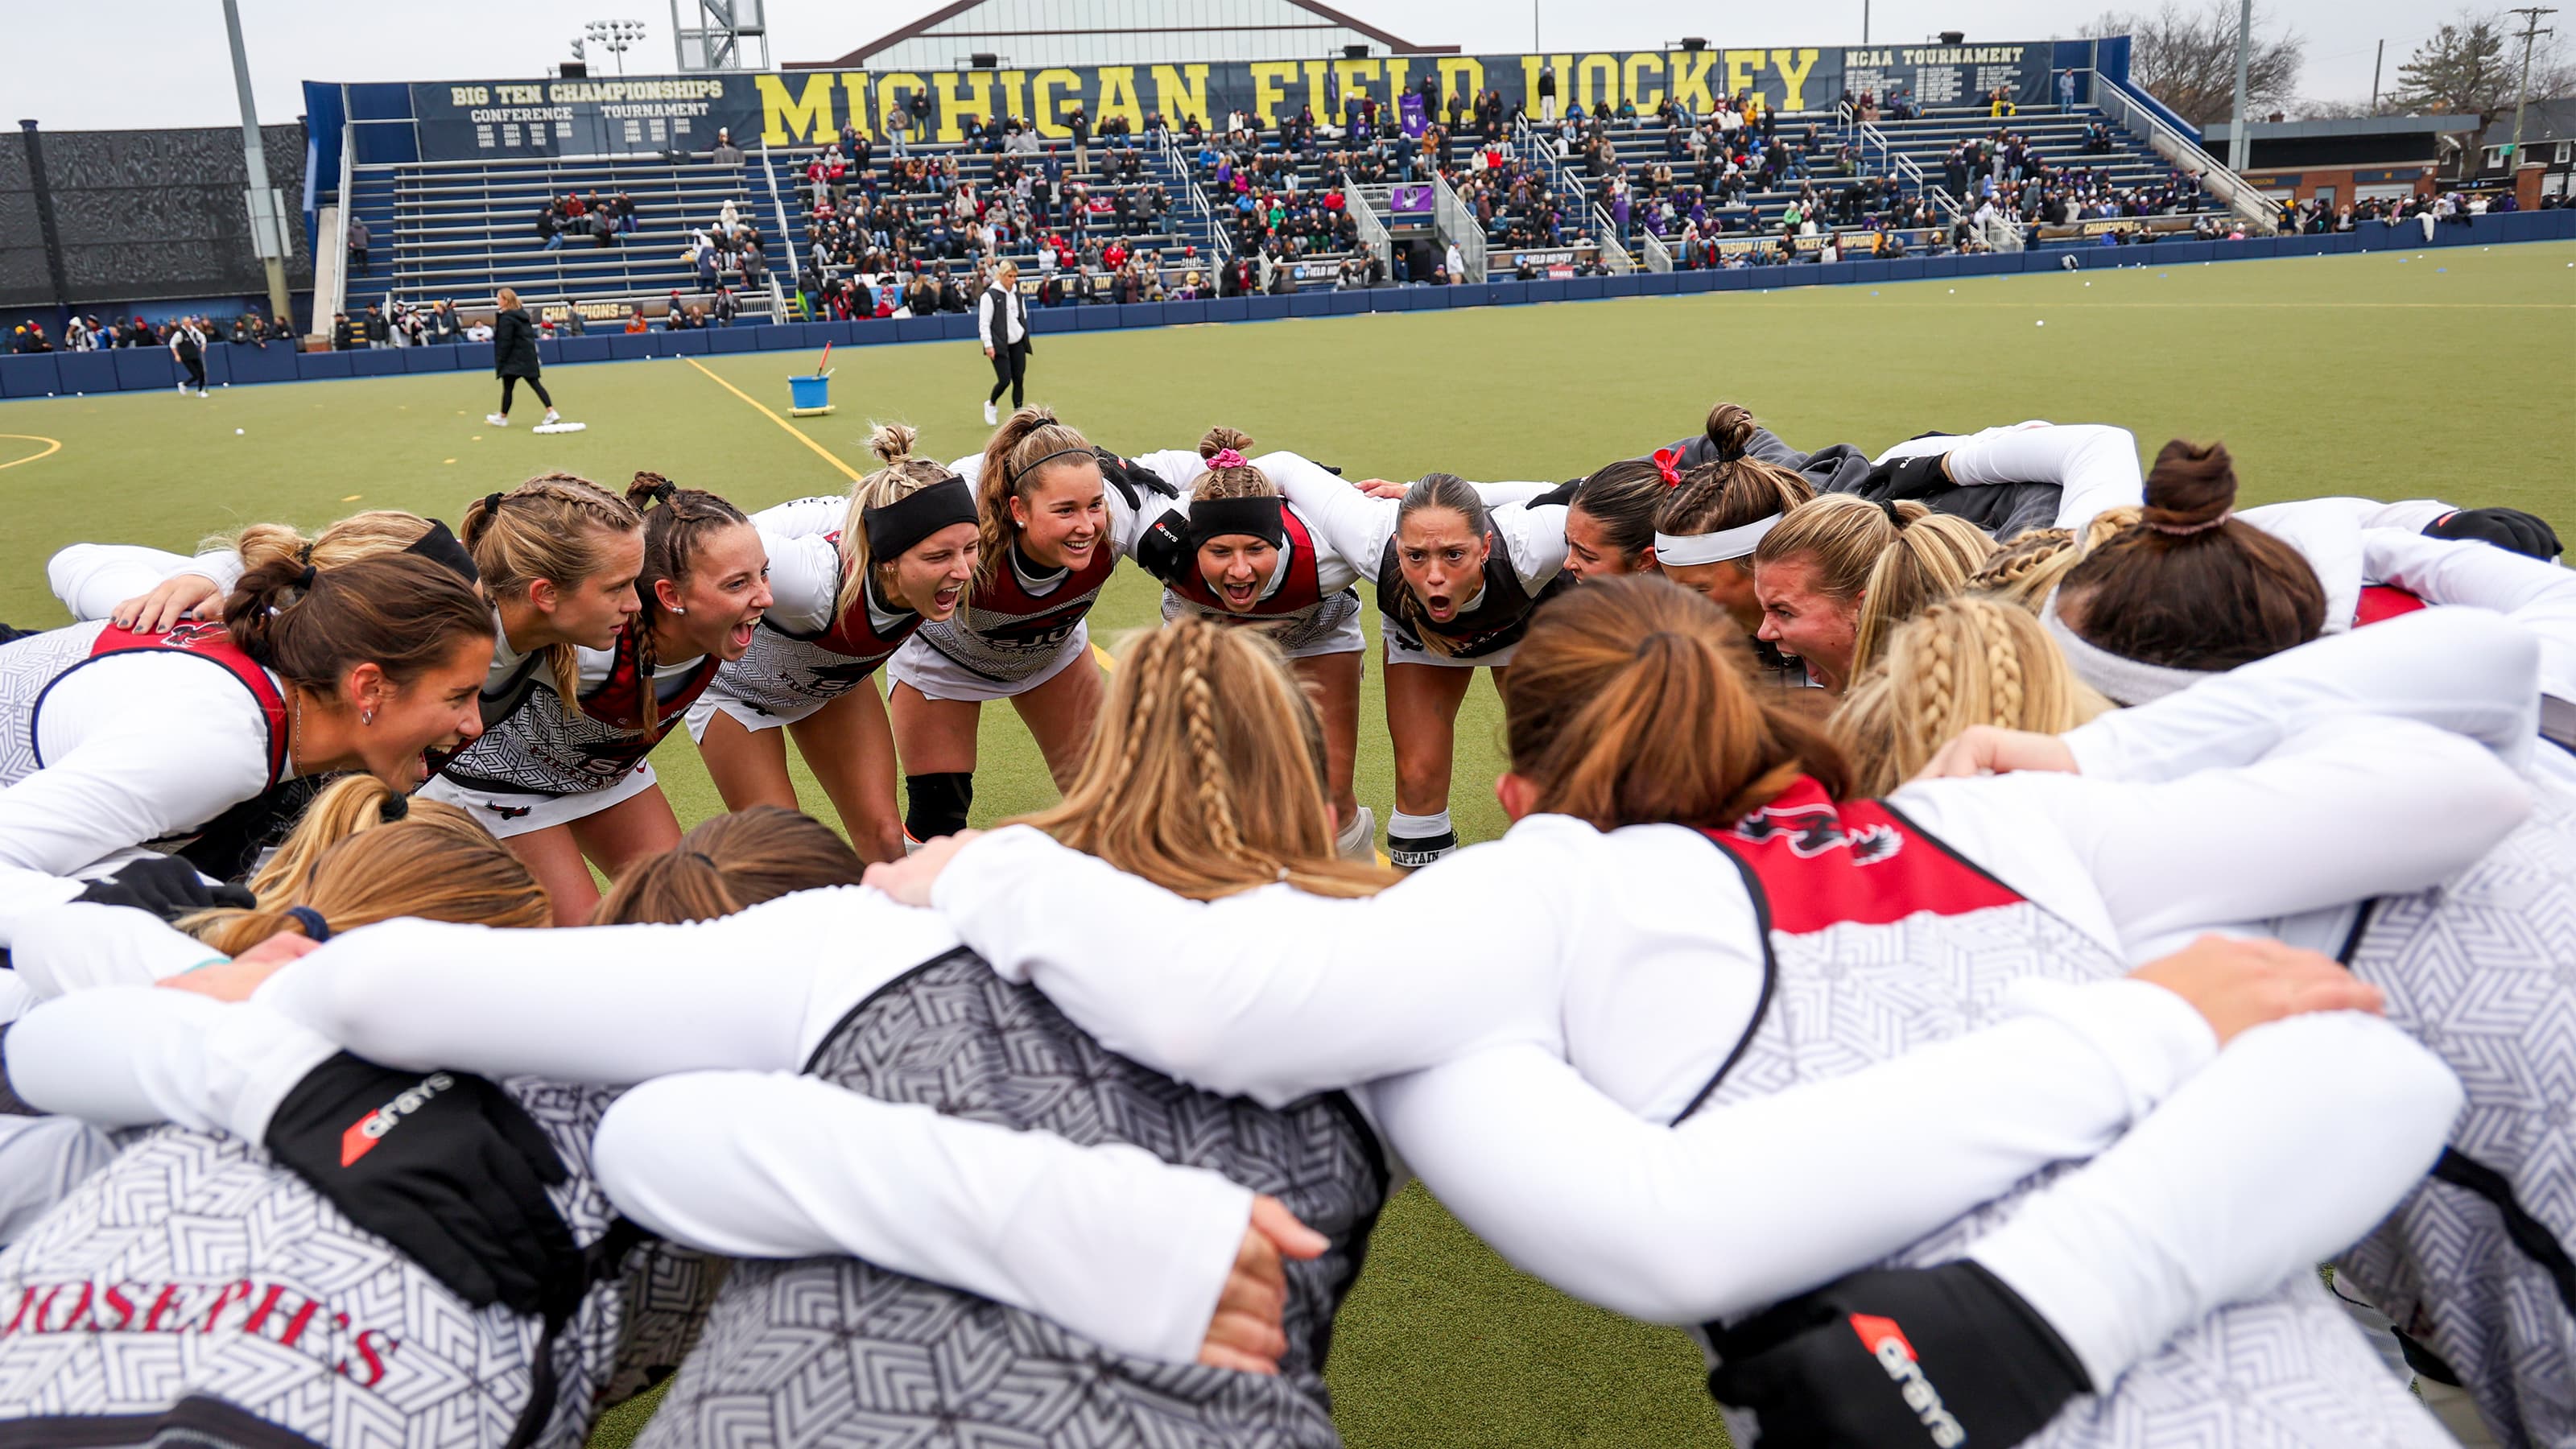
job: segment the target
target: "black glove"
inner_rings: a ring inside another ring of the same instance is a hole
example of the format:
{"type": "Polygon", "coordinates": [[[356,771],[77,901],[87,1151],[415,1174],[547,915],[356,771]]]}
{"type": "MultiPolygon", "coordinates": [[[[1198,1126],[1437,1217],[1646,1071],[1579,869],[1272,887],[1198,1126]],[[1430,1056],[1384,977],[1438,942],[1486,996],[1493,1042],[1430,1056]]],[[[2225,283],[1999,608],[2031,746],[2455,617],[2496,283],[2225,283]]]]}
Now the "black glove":
{"type": "Polygon", "coordinates": [[[548,1139],[516,1101],[488,1080],[460,1072],[396,1072],[342,1052],[321,1064],[289,1091],[270,1122],[264,1144],[280,1164],[295,1172],[360,1226],[386,1239],[475,1308],[499,1301],[518,1313],[558,1318],[576,1306],[587,1277],[583,1254],[544,1189],[566,1181],[566,1171],[548,1139]]]}
{"type": "Polygon", "coordinates": [[[166,922],[174,922],[187,915],[215,907],[256,908],[256,897],[242,885],[209,885],[192,864],[175,856],[151,856],[127,865],[112,875],[89,883],[74,901],[138,908],[166,922]]]}
{"type": "Polygon", "coordinates": [[[1185,577],[1184,571],[1192,556],[1181,514],[1167,510],[1141,533],[1130,554],[1135,562],[1152,576],[1168,585],[1177,583],[1185,577]]]}
{"type": "Polygon", "coordinates": [[[1955,1262],[1934,1268],[1866,1271],[1775,1307],[1713,1338],[1725,1363],[1710,1374],[1710,1390],[1722,1402],[1758,1415],[1760,1449],[1888,1449],[1892,1446],[2007,1448],[2042,1430],[2069,1399],[2092,1391],[2085,1371],[2053,1329],[2011,1290],[1974,1262],[1955,1262]]]}
{"type": "Polygon", "coordinates": [[[2550,523],[2528,512],[2507,507],[2490,507],[2452,511],[2422,529],[2423,536],[2457,540],[2483,540],[2501,548],[2546,562],[2557,560],[2563,549],[2550,523]]]}

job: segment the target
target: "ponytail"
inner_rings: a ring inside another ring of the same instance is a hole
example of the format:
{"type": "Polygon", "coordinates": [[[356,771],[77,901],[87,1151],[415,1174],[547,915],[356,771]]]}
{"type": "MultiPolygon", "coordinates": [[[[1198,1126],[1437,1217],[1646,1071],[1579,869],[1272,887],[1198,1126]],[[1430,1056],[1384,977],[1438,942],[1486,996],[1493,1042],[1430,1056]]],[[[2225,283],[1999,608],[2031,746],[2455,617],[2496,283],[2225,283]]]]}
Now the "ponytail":
{"type": "Polygon", "coordinates": [[[1506,744],[1512,771],[1536,786],[1539,810],[1578,817],[1604,830],[1645,822],[1715,827],[1730,823],[1777,795],[1803,772],[1837,799],[1847,794],[1848,772],[1837,750],[1818,732],[1758,698],[1747,682],[1749,663],[1741,629],[1708,599],[1656,577],[1629,576],[1604,580],[1562,596],[1534,618],[1505,681],[1506,744]]]}
{"type": "Polygon", "coordinates": [[[1852,672],[1856,675],[1876,660],[1893,628],[1930,605],[1965,591],[1970,575],[1996,552],[1991,537],[1962,518],[1935,514],[1908,521],[1882,551],[1869,570],[1855,626],[1852,672]]]}
{"type": "Polygon", "coordinates": [[[375,555],[326,569],[282,557],[246,571],[225,603],[224,622],[233,641],[254,659],[296,688],[332,696],[348,671],[361,663],[375,662],[395,686],[408,685],[470,639],[493,639],[492,614],[475,589],[446,568],[416,556],[396,553],[375,555]]]}
{"type": "Polygon", "coordinates": [[[979,586],[999,576],[1008,546],[1017,536],[1009,505],[1011,498],[1025,498],[1046,469],[1059,463],[1098,465],[1089,443],[1079,431],[1058,421],[1053,411],[1039,405],[1020,408],[1005,419],[986,446],[977,483],[980,551],[977,579],[979,586]]]}
{"type": "MultiPolygon", "coordinates": [[[[402,819],[366,826],[321,848],[299,878],[283,881],[275,892],[261,891],[257,909],[204,911],[179,922],[179,927],[226,954],[238,954],[278,933],[293,932],[315,938],[398,917],[510,927],[542,927],[551,923],[552,908],[544,889],[516,858],[461,810],[419,801],[402,819]]],[[[359,808],[366,797],[357,791],[334,806],[359,808]]]]}
{"type": "Polygon", "coordinates": [[[911,455],[918,432],[902,423],[879,423],[872,428],[868,444],[883,466],[853,484],[838,546],[843,573],[832,615],[837,620],[862,604],[870,570],[895,561],[877,558],[870,547],[865,515],[871,509],[881,509],[934,484],[953,480],[956,476],[941,464],[911,455]]]}
{"type": "Polygon", "coordinates": [[[1721,462],[1732,461],[1742,456],[1759,427],[1748,409],[1732,402],[1720,402],[1711,409],[1704,426],[1704,435],[1714,450],[1716,460],[1721,462]]]}
{"type": "Polygon", "coordinates": [[[2066,573],[2059,587],[2060,617],[2085,641],[2120,657],[2147,664],[2205,671],[2230,669],[2317,638],[2324,626],[2325,592],[2305,558],[2290,544],[2231,516],[2238,487],[2225,446],[2173,440],[2162,449],[2145,482],[2145,502],[2138,521],[2094,547],[2066,573]]]}

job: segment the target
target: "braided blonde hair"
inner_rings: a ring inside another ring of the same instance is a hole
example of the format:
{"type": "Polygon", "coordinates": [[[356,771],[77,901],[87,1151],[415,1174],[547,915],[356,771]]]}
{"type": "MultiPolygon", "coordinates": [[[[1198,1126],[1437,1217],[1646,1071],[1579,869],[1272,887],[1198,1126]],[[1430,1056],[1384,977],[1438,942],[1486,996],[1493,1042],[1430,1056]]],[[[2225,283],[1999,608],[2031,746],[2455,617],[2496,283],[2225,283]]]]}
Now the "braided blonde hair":
{"type": "Polygon", "coordinates": [[[1827,724],[1827,732],[1851,764],[1858,794],[1883,796],[1920,772],[1944,745],[1971,726],[1980,724],[2058,734],[2109,710],[2110,703],[2076,678],[2032,611],[1993,596],[1969,595],[1933,603],[1891,631],[1883,659],[1857,680],[1827,724]]]}
{"type": "Polygon", "coordinates": [[[1129,645],[1112,677],[1083,769],[1059,805],[1017,821],[1184,896],[1207,901],[1283,880],[1314,894],[1349,898],[1373,894],[1398,878],[1384,869],[1338,859],[1327,794],[1323,737],[1315,713],[1275,646],[1259,634],[1188,614],[1129,645]]]}
{"type": "Polygon", "coordinates": [[[2036,612],[2063,574],[2081,557],[2077,542],[2070,529],[2028,529],[2000,548],[1967,577],[1967,589],[1982,592],[2036,612]]]}
{"type": "MultiPolygon", "coordinates": [[[[515,488],[471,503],[463,515],[457,536],[472,555],[485,592],[491,598],[524,597],[530,585],[541,578],[567,589],[599,572],[606,564],[605,539],[635,533],[643,523],[634,505],[594,483],[564,471],[538,474],[515,488]]],[[[575,645],[560,643],[547,647],[547,667],[567,712],[579,714],[579,662],[575,645]]]]}

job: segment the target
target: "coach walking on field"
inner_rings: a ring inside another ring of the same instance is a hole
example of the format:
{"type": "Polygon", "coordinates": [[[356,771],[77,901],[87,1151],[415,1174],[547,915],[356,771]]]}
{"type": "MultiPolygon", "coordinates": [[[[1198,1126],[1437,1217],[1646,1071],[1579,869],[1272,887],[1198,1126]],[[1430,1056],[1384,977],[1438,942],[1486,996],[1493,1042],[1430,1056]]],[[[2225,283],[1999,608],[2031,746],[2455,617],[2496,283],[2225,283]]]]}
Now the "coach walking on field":
{"type": "Polygon", "coordinates": [[[1018,274],[1016,263],[1005,261],[978,300],[978,327],[985,353],[994,365],[996,382],[984,406],[984,421],[989,425],[998,423],[996,403],[1007,386],[1015,411],[1022,405],[1025,370],[1031,347],[1025,299],[1017,288],[1018,274]]]}
{"type": "Polygon", "coordinates": [[[540,379],[541,364],[537,342],[537,330],[512,288],[504,287],[497,292],[493,332],[496,374],[502,382],[500,411],[486,416],[488,425],[507,426],[515,383],[523,379],[547,410],[540,426],[557,422],[559,417],[540,379]]]}

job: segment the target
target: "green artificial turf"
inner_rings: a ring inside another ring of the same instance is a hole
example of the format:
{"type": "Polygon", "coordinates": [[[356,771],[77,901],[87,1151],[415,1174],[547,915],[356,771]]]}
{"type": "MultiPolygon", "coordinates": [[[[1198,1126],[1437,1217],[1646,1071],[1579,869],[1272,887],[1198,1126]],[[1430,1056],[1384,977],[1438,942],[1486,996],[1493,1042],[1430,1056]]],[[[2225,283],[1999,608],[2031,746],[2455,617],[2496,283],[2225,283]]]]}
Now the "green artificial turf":
{"type": "MultiPolygon", "coordinates": [[[[2576,538],[2576,480],[2565,431],[2576,368],[2576,243],[2253,262],[1045,336],[1032,359],[1033,397],[1121,451],[1187,446],[1219,421],[1362,475],[1404,478],[1437,468],[1480,479],[1562,479],[1695,431],[1712,401],[1734,399],[1802,449],[1846,440],[1874,450],[1917,433],[2040,418],[2125,424],[2148,454],[2172,435],[2227,441],[2250,503],[2330,493],[2518,505],[2576,538]]],[[[615,484],[641,468],[726,493],[747,509],[847,486],[843,472],[707,374],[784,415],[787,372],[814,366],[811,354],[758,354],[556,368],[546,380],[581,435],[532,437],[533,399],[506,432],[482,423],[497,388],[479,372],[226,389],[203,401],[164,392],[0,403],[0,619],[27,628],[62,622],[42,566],[64,543],[113,540],[187,550],[203,535],[262,518],[314,526],[359,507],[400,507],[454,520],[469,498],[552,468],[615,484]]],[[[1509,1270],[1416,1189],[1391,1204],[1336,1337],[1332,1376],[1340,1420],[1353,1446],[1579,1446],[1723,1442],[1686,1339],[1583,1307],[1509,1270]]],[[[798,424],[817,446],[864,470],[868,419],[902,419],[923,429],[922,451],[947,458],[980,446],[988,364],[970,343],[837,350],[834,414],[798,424]]],[[[1046,771],[1008,708],[987,709],[974,818],[979,825],[1052,799],[1046,771]]],[[[1452,806],[1463,839],[1496,835],[1497,709],[1479,685],[1461,722],[1452,806]]],[[[1372,669],[1362,731],[1358,792],[1385,817],[1393,786],[1372,669]]],[[[718,808],[684,735],[655,761],[684,823],[718,808]]],[[[1154,622],[1154,590],[1122,571],[1093,618],[1101,640],[1154,622]]],[[[633,1410],[604,1424],[595,1444],[623,1445],[642,1419],[633,1410]]]]}

